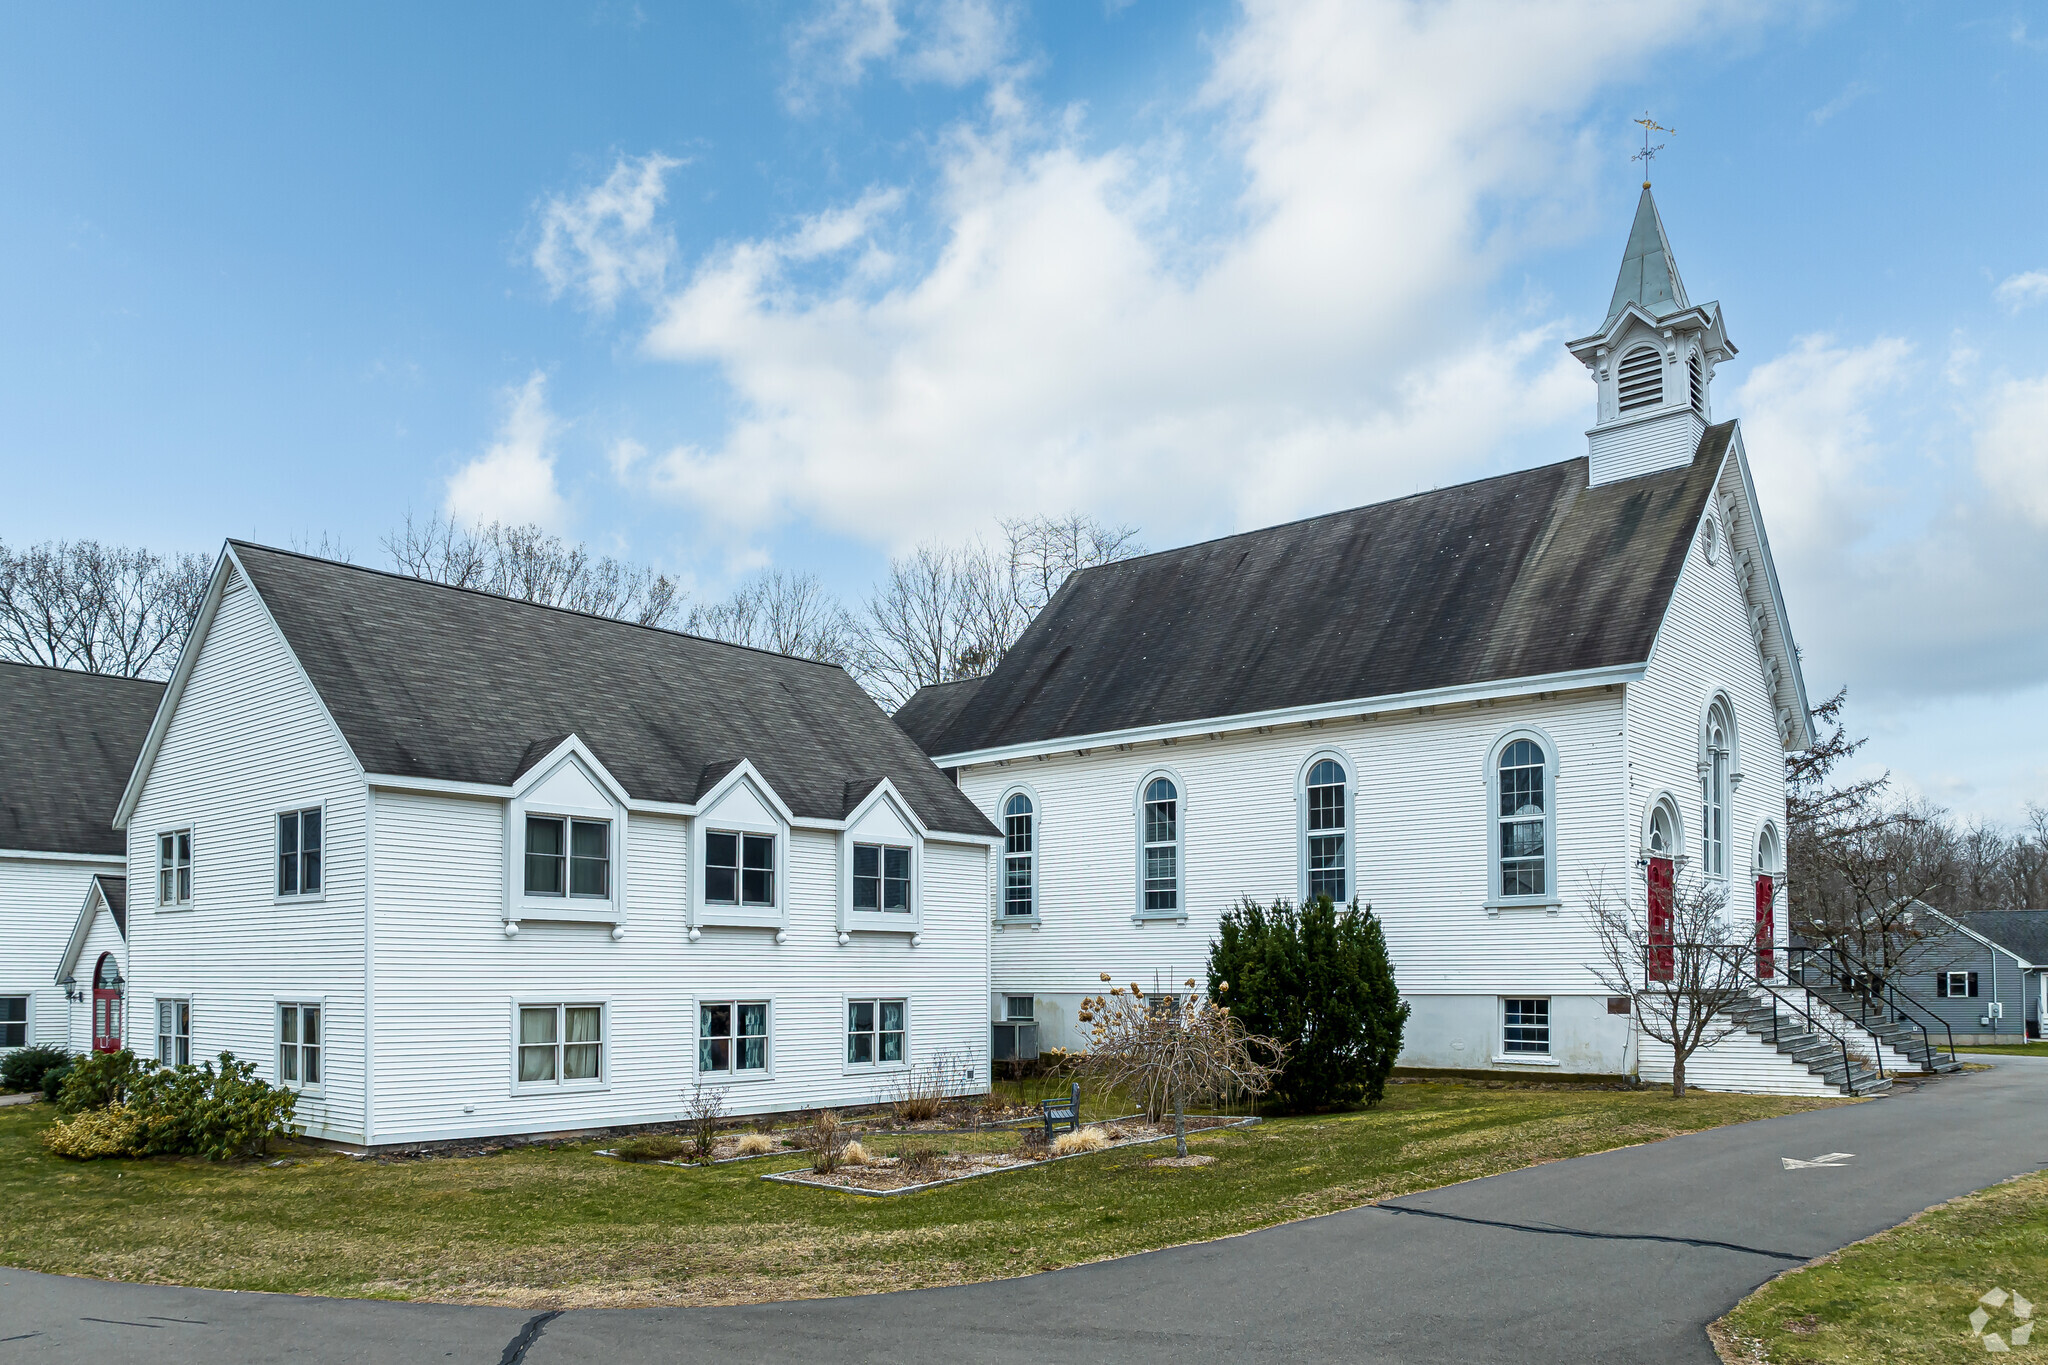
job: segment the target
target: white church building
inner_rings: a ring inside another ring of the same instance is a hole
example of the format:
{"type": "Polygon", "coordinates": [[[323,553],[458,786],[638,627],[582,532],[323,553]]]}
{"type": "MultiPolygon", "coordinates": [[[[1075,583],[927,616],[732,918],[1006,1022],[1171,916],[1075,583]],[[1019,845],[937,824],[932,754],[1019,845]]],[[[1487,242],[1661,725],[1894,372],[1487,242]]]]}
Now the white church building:
{"type": "MultiPolygon", "coordinates": [[[[1744,924],[1753,901],[1762,946],[1782,945],[1783,755],[1813,742],[1799,662],[1738,424],[1713,418],[1714,370],[1733,353],[1718,305],[1690,303],[1646,185],[1607,314],[1596,333],[1568,344],[1593,379],[1597,415],[1584,454],[1553,464],[1077,572],[989,677],[924,688],[895,717],[1006,837],[992,948],[995,1050],[1082,1046],[1075,1010],[1103,974],[1148,985],[1201,976],[1222,914],[1244,897],[1357,899],[1381,918],[1400,993],[1411,1006],[1404,1066],[1618,1074],[1669,1072],[1591,969],[1601,954],[1583,903],[1593,881],[1640,899],[1658,862],[1716,882],[1744,924]]],[[[1824,1093],[1827,1078],[1741,1034],[1690,1067],[1696,1083],[1824,1093]]]]}

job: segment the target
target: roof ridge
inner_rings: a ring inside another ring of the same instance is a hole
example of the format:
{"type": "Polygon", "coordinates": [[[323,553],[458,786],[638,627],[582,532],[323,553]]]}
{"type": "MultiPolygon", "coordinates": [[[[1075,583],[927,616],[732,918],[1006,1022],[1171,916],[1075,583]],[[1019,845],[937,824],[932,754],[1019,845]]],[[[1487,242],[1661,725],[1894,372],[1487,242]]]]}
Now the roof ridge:
{"type": "Polygon", "coordinates": [[[1240,539],[1345,516],[1372,509],[1392,506],[1439,494],[1545,471],[1576,463],[1589,463],[1589,456],[1575,456],[1562,460],[1483,476],[1391,498],[1351,506],[1231,533],[1080,569],[1069,575],[1069,579],[1098,570],[1140,563],[1150,559],[1240,539]]]}
{"type": "Polygon", "coordinates": [[[352,570],[453,592],[465,593],[518,606],[556,612],[591,620],[764,655],[770,657],[845,671],[843,665],[684,631],[507,595],[469,586],[452,584],[394,571],[229,537],[227,543],[241,549],[251,549],[332,567],[352,570]]]}
{"type": "Polygon", "coordinates": [[[17,667],[45,673],[54,673],[85,678],[92,678],[121,683],[140,683],[159,688],[168,686],[167,681],[131,675],[108,673],[14,659],[0,659],[0,666],[17,667]]]}

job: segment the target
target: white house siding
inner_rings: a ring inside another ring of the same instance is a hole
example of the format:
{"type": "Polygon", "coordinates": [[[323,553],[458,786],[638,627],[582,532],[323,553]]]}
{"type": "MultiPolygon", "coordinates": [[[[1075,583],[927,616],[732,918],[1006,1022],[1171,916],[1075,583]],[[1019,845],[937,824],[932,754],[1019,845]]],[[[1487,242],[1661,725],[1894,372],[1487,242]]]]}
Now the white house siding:
{"type": "Polygon", "coordinates": [[[276,1005],[281,999],[325,1002],[325,1093],[305,1095],[297,1114],[311,1135],[344,1139],[360,1136],[362,1109],[365,822],[366,792],[358,767],[253,590],[244,585],[226,594],[197,656],[129,823],[130,1044],[145,1056],[154,1051],[155,1001],[161,997],[190,996],[193,1061],[228,1052],[256,1063],[263,1079],[276,1079],[276,1005]],[[325,802],[323,898],[284,900],[275,897],[275,819],[280,812],[325,802]],[[157,907],[156,835],[186,826],[193,830],[193,894],[190,908],[157,907]]]}
{"type": "Polygon", "coordinates": [[[66,998],[55,982],[55,973],[95,874],[121,872],[119,859],[96,862],[40,857],[33,853],[0,853],[0,996],[28,997],[27,1042],[61,1047],[66,1039],[66,998]]]}
{"type": "MultiPolygon", "coordinates": [[[[89,1052],[93,1043],[91,991],[95,971],[103,953],[111,953],[124,978],[128,976],[126,944],[111,914],[101,907],[89,929],[75,969],[78,990],[85,995],[85,999],[72,1005],[67,1015],[68,1033],[64,1044],[75,1053],[89,1052]]],[[[127,1030],[129,1012],[124,1000],[121,1039],[132,1047],[140,1046],[140,1040],[131,1037],[127,1030]]]]}
{"type": "Polygon", "coordinates": [[[1072,1016],[1080,998],[1100,988],[1098,972],[1147,987],[1202,976],[1222,912],[1245,896],[1298,896],[1297,784],[1309,756],[1327,748],[1345,755],[1356,787],[1356,892],[1382,919],[1400,992],[1415,1007],[1401,1061],[1416,1066],[1492,1066],[1500,1041],[1500,997],[1518,995],[1553,998],[1552,1056],[1562,1069],[1615,1074],[1627,1067],[1628,1020],[1605,1013],[1606,994],[1587,968],[1597,949],[1579,905],[1583,882],[1596,869],[1623,878],[1629,866],[1620,834],[1623,709],[1619,688],[1580,692],[1202,739],[977,766],[959,772],[961,789],[994,820],[1012,788],[1028,787],[1037,795],[1040,917],[1036,925],[998,924],[993,948],[995,995],[1033,993],[1044,1047],[1085,1045],[1072,1016]],[[1539,728],[1556,748],[1557,909],[1487,909],[1491,825],[1485,769],[1491,748],[1504,731],[1539,728]],[[1154,769],[1170,769],[1183,779],[1186,921],[1135,921],[1137,785],[1154,769]]]}
{"type": "Polygon", "coordinates": [[[506,859],[504,805],[498,801],[380,790],[376,803],[375,1048],[374,1143],[381,1145],[478,1135],[553,1131],[676,1120],[696,1075],[698,1001],[770,1000],[771,1069],[765,1078],[706,1078],[727,1087],[727,1111],[741,1113],[863,1103],[890,1096],[901,1074],[844,1065],[844,1001],[848,995],[907,998],[910,1061],[922,1065],[944,1050],[963,1056],[979,1083],[987,1071],[987,854],[981,846],[927,843],[923,859],[923,938],[914,949],[907,934],[855,934],[847,947],[838,944],[838,835],[795,829],[784,867],[790,914],[783,944],[769,928],[705,928],[697,942],[688,940],[689,827],[684,818],[635,813],[628,818],[625,859],[626,933],[614,940],[609,925],[546,923],[527,918],[512,939],[502,929],[506,859]],[[514,1010],[519,1003],[606,1004],[605,1084],[592,1089],[522,1090],[514,1086],[514,1010]]]}
{"type": "MultiPolygon", "coordinates": [[[[1637,856],[1643,846],[1647,806],[1661,790],[1673,794],[1681,816],[1683,850],[1689,862],[1683,877],[1702,872],[1704,778],[1700,767],[1702,718],[1714,693],[1725,692],[1731,705],[1736,735],[1735,769],[1741,774],[1730,799],[1728,913],[1732,926],[1745,933],[1754,915],[1754,854],[1759,833],[1766,819],[1776,824],[1782,850],[1785,827],[1783,748],[1762,659],[1753,634],[1738,557],[1726,544],[1711,565],[1695,536],[1643,679],[1627,688],[1629,775],[1627,850],[1631,867],[1630,894],[1639,899],[1647,894],[1637,856]]],[[[1775,918],[1779,948],[1787,943],[1788,918],[1781,889],[1775,918]]],[[[1722,480],[1721,493],[1734,493],[1738,482],[1732,460],[1722,480]]]]}
{"type": "MultiPolygon", "coordinates": [[[[1686,1068],[1687,1087],[1704,1090],[1808,1096],[1840,1095],[1841,1091],[1799,1062],[1779,1052],[1772,1044],[1740,1029],[1688,1057],[1686,1068]]],[[[1669,1046],[1646,1037],[1641,1039],[1640,1079],[1647,1083],[1668,1085],[1672,1079],[1673,1055],[1669,1046]]]]}

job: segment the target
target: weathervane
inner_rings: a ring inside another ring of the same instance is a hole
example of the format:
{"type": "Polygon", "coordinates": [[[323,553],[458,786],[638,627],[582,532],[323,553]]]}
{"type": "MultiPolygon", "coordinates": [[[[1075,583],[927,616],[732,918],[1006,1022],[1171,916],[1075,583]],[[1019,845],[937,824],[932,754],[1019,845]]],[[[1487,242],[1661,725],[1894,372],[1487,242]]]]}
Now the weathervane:
{"type": "Polygon", "coordinates": [[[1650,164],[1656,155],[1664,149],[1664,144],[1651,145],[1650,140],[1652,133],[1660,133],[1675,136],[1675,129],[1656,124],[1647,111],[1643,117],[1631,121],[1643,127],[1644,146],[1641,151],[1632,156],[1631,161],[1642,161],[1645,166],[1645,179],[1643,184],[1646,189],[1650,186],[1649,176],[1650,164]]]}

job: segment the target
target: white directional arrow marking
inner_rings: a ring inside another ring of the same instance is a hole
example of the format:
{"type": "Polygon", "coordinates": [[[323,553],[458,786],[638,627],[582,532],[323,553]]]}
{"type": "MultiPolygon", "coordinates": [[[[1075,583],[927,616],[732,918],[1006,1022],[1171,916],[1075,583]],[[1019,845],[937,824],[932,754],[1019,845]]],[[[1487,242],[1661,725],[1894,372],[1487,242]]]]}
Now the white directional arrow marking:
{"type": "Polygon", "coordinates": [[[1781,1158],[1785,1170],[1825,1167],[1830,1168],[1837,1167],[1854,1155],[1850,1153],[1832,1152],[1820,1156],[1810,1161],[1791,1158],[1781,1158]]]}

